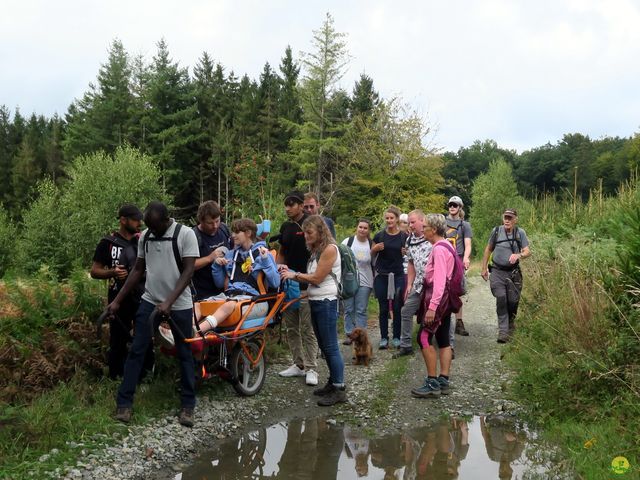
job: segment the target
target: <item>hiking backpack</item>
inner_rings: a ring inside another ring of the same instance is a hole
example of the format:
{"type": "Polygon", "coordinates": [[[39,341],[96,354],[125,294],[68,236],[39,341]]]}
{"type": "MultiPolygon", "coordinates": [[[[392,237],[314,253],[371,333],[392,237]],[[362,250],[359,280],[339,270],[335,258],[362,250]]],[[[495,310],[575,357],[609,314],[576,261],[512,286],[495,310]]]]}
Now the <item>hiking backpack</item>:
{"type": "Polygon", "coordinates": [[[149,238],[150,230],[147,230],[142,238],[143,242],[143,249],[146,255],[148,251],[148,242],[171,241],[172,243],[172,248],[175,261],[180,274],[182,274],[184,268],[183,267],[182,260],[179,251],[177,239],[182,226],[181,224],[177,223],[176,224],[173,235],[170,237],[149,238]]]}
{"type": "Polygon", "coordinates": [[[466,281],[464,273],[464,268],[462,261],[453,247],[450,243],[438,243],[432,248],[436,248],[440,246],[443,248],[447,248],[453,256],[454,260],[454,266],[451,279],[448,281],[449,289],[449,302],[452,312],[455,313],[459,312],[463,303],[461,297],[466,294],[466,281]]]}
{"type": "Polygon", "coordinates": [[[455,228],[447,223],[447,229],[445,235],[445,239],[451,243],[453,247],[457,252],[457,245],[458,239],[464,240],[464,221],[459,219],[459,223],[455,228]],[[455,235],[452,233],[455,232],[455,235]]]}
{"type": "Polygon", "coordinates": [[[341,267],[341,277],[339,282],[335,275],[331,270],[329,273],[337,285],[338,293],[339,298],[344,299],[352,298],[356,293],[360,284],[359,273],[357,268],[357,264],[355,256],[351,248],[343,244],[336,244],[340,255],[341,267]]]}

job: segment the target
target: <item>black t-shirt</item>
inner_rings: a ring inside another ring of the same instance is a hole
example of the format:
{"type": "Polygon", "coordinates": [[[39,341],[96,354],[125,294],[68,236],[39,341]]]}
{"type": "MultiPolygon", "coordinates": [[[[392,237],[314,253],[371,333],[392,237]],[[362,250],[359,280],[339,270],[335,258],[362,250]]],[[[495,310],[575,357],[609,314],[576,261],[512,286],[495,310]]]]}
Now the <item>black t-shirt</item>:
{"type": "MultiPolygon", "coordinates": [[[[306,273],[307,269],[307,264],[310,257],[310,253],[306,247],[304,236],[301,225],[304,219],[308,216],[304,215],[299,221],[288,221],[282,224],[280,231],[280,238],[281,252],[284,257],[286,265],[293,270],[302,273],[306,273]]],[[[306,284],[301,284],[302,289],[306,288],[306,284]]]]}
{"type": "MultiPolygon", "coordinates": [[[[101,264],[109,268],[114,268],[118,265],[124,266],[130,274],[135,264],[137,256],[138,242],[138,235],[134,235],[131,240],[127,240],[121,236],[117,231],[114,234],[101,239],[97,246],[94,254],[93,261],[101,264]]],[[[114,300],[117,294],[124,284],[127,279],[119,280],[114,277],[109,279],[108,300],[110,302],[114,300]]],[[[137,289],[132,290],[131,296],[138,299],[144,291],[144,277],[137,289]]]]}
{"type": "MultiPolygon", "coordinates": [[[[199,230],[197,226],[193,228],[198,241],[199,253],[200,258],[207,256],[216,249],[222,246],[232,249],[233,245],[228,228],[224,223],[221,223],[218,229],[214,235],[208,235],[199,230]]],[[[209,264],[194,272],[192,279],[193,284],[196,291],[196,299],[203,299],[221,293],[222,289],[216,288],[213,278],[211,266],[209,264]]]]}
{"type": "Polygon", "coordinates": [[[373,243],[384,243],[384,249],[377,253],[377,259],[375,265],[376,271],[383,274],[392,273],[396,275],[400,275],[404,274],[403,261],[403,256],[401,250],[405,245],[407,238],[407,233],[401,232],[391,236],[385,229],[377,233],[373,239],[373,243]]]}

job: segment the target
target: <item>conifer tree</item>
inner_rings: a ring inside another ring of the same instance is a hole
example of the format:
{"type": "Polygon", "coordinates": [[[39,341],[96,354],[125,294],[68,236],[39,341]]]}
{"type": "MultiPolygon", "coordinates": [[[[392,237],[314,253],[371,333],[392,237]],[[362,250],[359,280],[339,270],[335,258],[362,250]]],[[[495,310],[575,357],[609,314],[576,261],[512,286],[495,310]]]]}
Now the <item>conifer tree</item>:
{"type": "Polygon", "coordinates": [[[339,164],[340,153],[336,139],[340,137],[339,129],[342,125],[337,118],[331,118],[329,107],[336,90],[337,84],[344,74],[349,59],[344,38],[346,35],[335,30],[333,17],[327,13],[321,28],[313,32],[312,44],[314,51],[305,54],[302,61],[305,71],[302,86],[302,98],[305,126],[300,131],[300,136],[292,141],[293,153],[298,149],[301,172],[305,177],[302,181],[325,197],[325,205],[327,199],[331,199],[333,192],[331,185],[337,172],[329,168],[330,164],[339,164]]]}
{"type": "Polygon", "coordinates": [[[149,106],[145,120],[149,133],[146,145],[160,165],[163,173],[163,187],[174,194],[178,205],[185,209],[185,215],[192,214],[197,210],[199,198],[196,176],[192,172],[197,171],[198,161],[195,149],[198,138],[198,129],[197,109],[193,89],[187,70],[172,61],[165,40],[158,42],[158,50],[153,59],[149,78],[147,100],[149,106]]]}

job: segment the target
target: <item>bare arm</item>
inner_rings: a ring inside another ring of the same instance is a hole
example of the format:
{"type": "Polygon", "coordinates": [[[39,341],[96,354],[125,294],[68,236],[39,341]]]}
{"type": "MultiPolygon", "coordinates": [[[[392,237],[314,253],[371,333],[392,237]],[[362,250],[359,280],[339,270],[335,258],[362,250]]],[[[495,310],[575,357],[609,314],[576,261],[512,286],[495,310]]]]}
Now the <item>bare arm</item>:
{"type": "Polygon", "coordinates": [[[298,281],[315,285],[319,285],[326,277],[330,272],[337,257],[337,249],[334,244],[330,244],[325,249],[320,256],[316,270],[313,274],[305,273],[293,272],[289,270],[282,272],[282,279],[293,279],[298,281]]]}
{"type": "Polygon", "coordinates": [[[229,250],[223,247],[218,247],[209,254],[209,255],[198,258],[195,261],[195,265],[194,270],[196,271],[208,266],[212,265],[214,261],[218,258],[224,257],[225,253],[229,250]]]}
{"type": "Polygon", "coordinates": [[[488,265],[489,257],[494,249],[488,244],[485,249],[483,254],[481,270],[481,275],[484,280],[488,280],[488,265]]]}
{"type": "Polygon", "coordinates": [[[90,276],[95,279],[107,279],[112,278],[117,276],[115,268],[110,268],[103,264],[99,262],[94,261],[91,268],[90,272],[90,276]]]}
{"type": "Polygon", "coordinates": [[[472,249],[472,239],[465,236],[464,241],[464,246],[465,246],[463,258],[463,263],[465,270],[468,270],[470,265],[470,257],[472,249]]]}
{"type": "Polygon", "coordinates": [[[157,310],[164,315],[169,315],[171,310],[171,306],[187,287],[191,281],[194,271],[196,257],[183,257],[182,262],[183,269],[175,287],[169,295],[168,298],[157,306],[157,310]]]}
{"type": "Polygon", "coordinates": [[[134,266],[126,281],[111,304],[110,303],[107,308],[112,315],[118,310],[122,301],[140,281],[145,271],[146,267],[145,259],[138,257],[134,266]]]}
{"type": "Polygon", "coordinates": [[[406,286],[404,294],[404,300],[406,300],[415,280],[416,276],[416,272],[415,267],[413,261],[409,260],[407,268],[407,273],[406,286]]]}

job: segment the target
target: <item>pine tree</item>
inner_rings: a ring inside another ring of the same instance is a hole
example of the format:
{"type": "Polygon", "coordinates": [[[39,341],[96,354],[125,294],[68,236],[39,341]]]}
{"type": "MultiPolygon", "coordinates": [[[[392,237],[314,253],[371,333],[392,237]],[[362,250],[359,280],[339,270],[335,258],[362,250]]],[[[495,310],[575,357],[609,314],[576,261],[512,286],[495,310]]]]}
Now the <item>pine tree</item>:
{"type": "Polygon", "coordinates": [[[355,84],[352,97],[350,104],[350,111],[351,117],[358,115],[370,115],[378,104],[379,102],[379,94],[373,89],[373,80],[365,74],[361,74],[360,79],[355,84]]]}
{"type": "Polygon", "coordinates": [[[198,169],[197,146],[199,128],[193,86],[189,78],[187,70],[182,68],[171,60],[166,42],[162,39],[158,44],[158,50],[152,61],[146,98],[149,106],[145,122],[149,129],[148,138],[145,142],[149,150],[160,164],[163,174],[163,186],[175,196],[176,201],[184,210],[184,215],[191,215],[196,211],[199,201],[197,177],[192,173],[198,169]]]}
{"type": "Polygon", "coordinates": [[[302,96],[305,125],[300,131],[301,137],[307,134],[308,138],[296,138],[291,145],[301,149],[298,159],[301,163],[301,172],[306,178],[303,182],[331,200],[333,193],[331,185],[336,172],[329,169],[329,164],[339,164],[340,149],[336,139],[341,119],[331,118],[329,108],[332,98],[336,92],[337,83],[344,74],[348,59],[344,34],[335,31],[333,17],[327,13],[321,29],[313,31],[312,45],[315,51],[304,54],[303,61],[305,72],[302,84],[302,96]]]}
{"type": "Polygon", "coordinates": [[[64,143],[65,152],[70,157],[99,150],[113,153],[117,147],[129,142],[129,133],[132,128],[132,114],[130,107],[134,99],[130,89],[131,78],[132,74],[128,55],[120,41],[116,39],[112,42],[109,52],[107,62],[101,66],[97,78],[97,85],[90,84],[89,89],[80,100],[76,100],[69,109],[67,116],[68,129],[64,143]]]}

